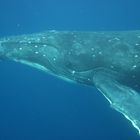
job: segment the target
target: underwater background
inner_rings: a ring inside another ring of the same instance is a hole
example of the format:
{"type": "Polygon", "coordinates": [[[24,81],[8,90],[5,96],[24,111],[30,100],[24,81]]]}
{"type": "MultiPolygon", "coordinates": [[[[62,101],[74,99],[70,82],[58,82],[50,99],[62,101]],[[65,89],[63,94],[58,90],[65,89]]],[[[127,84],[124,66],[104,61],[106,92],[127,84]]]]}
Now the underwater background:
{"type": "MultiPolygon", "coordinates": [[[[136,129],[134,129],[129,121],[124,118],[121,114],[110,108],[109,104],[105,98],[94,88],[88,87],[82,85],[70,83],[64,81],[28,66],[17,63],[5,61],[0,61],[0,140],[139,140],[140,138],[136,129]]],[[[140,30],[140,0],[61,0],[0,0],[0,37],[12,35],[26,34],[50,30],[67,30],[90,31],[131,30],[140,30]]]]}

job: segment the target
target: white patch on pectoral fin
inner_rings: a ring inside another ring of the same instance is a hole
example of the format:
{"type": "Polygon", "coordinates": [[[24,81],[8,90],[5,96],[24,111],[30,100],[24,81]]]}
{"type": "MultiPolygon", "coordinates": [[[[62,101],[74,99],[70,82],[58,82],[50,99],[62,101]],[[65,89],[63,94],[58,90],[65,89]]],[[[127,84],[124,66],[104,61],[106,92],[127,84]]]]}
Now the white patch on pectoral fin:
{"type": "Polygon", "coordinates": [[[124,115],[127,119],[131,121],[132,124],[139,132],[140,135],[140,94],[129,87],[122,85],[118,82],[117,82],[112,74],[113,73],[106,73],[108,72],[104,70],[100,70],[100,71],[95,72],[95,74],[93,77],[93,81],[95,84],[95,85],[108,100],[110,103],[112,108],[113,108],[124,115]]]}

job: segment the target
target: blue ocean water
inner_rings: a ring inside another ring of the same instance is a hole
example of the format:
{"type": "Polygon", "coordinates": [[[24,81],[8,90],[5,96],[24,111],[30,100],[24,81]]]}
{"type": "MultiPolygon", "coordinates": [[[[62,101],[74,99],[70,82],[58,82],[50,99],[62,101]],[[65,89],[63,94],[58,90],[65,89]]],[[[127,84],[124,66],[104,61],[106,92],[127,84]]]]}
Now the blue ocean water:
{"type": "MultiPolygon", "coordinates": [[[[0,140],[94,140],[139,140],[138,132],[131,126],[130,122],[126,120],[123,116],[109,107],[109,103],[104,98],[96,89],[70,83],[58,79],[33,68],[13,62],[8,62],[0,62],[0,140]]],[[[36,1],[32,0],[21,0],[23,1],[15,0],[0,0],[0,36],[14,35],[37,32],[53,29],[58,30],[84,30],[88,31],[111,30],[133,30],[140,29],[140,1],[138,0],[80,0],[40,0],[36,1]]]]}

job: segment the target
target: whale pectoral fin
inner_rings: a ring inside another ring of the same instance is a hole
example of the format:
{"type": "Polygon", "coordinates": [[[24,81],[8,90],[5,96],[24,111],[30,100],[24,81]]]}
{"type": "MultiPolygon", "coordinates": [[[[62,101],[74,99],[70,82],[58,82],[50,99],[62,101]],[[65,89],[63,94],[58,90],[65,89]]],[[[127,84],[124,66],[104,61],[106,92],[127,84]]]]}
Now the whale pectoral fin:
{"type": "Polygon", "coordinates": [[[112,74],[108,73],[105,71],[98,71],[100,72],[96,72],[95,76],[93,76],[93,81],[95,84],[95,85],[108,100],[110,103],[112,108],[113,108],[124,115],[127,119],[131,121],[132,124],[139,132],[140,135],[140,94],[134,90],[129,87],[126,86],[121,84],[116,80],[112,74]]]}

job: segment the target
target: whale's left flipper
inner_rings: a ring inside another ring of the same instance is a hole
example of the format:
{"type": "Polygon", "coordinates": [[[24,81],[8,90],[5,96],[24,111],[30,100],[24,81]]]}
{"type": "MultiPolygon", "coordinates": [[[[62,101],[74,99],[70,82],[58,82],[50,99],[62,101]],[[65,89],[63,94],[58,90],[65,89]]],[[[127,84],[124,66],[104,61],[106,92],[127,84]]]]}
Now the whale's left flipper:
{"type": "Polygon", "coordinates": [[[109,73],[108,71],[104,70],[100,70],[96,72],[93,78],[93,80],[96,86],[103,95],[107,98],[110,103],[112,108],[113,108],[124,115],[127,119],[131,121],[133,126],[139,131],[139,135],[140,133],[140,94],[134,90],[129,87],[126,86],[119,83],[115,78],[114,74],[111,72],[109,73]]]}

